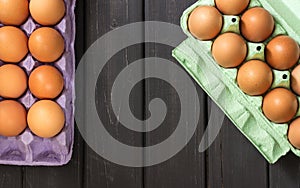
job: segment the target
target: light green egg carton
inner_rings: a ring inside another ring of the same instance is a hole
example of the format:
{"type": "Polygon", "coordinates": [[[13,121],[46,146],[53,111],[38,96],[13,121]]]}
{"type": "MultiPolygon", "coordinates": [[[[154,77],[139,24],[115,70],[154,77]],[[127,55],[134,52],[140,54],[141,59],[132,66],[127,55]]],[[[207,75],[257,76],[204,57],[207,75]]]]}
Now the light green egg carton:
{"type": "MultiPolygon", "coordinates": [[[[300,150],[294,148],[289,142],[287,138],[288,124],[276,124],[269,121],[264,115],[261,108],[262,106],[263,96],[257,96],[255,97],[247,95],[241,91],[237,84],[236,79],[238,70],[235,68],[226,69],[219,66],[214,60],[211,53],[211,48],[213,41],[202,41],[198,40],[191,35],[188,29],[187,23],[190,13],[197,7],[203,5],[209,5],[214,6],[214,0],[200,0],[186,10],[181,19],[181,26],[185,34],[189,37],[173,51],[173,55],[186,70],[203,89],[217,104],[234,124],[248,139],[259,151],[266,159],[270,163],[274,163],[281,157],[287,154],[290,150],[300,157],[300,150]]],[[[296,0],[251,0],[249,7],[261,6],[270,12],[276,21],[274,33],[266,43],[254,43],[247,42],[248,48],[248,55],[245,61],[252,59],[256,59],[265,60],[264,53],[265,46],[268,41],[277,35],[284,34],[291,37],[300,43],[300,1],[296,0]]],[[[274,79],[272,88],[283,87],[290,89],[290,71],[281,71],[273,70],[274,79]]],[[[240,33],[239,26],[240,16],[223,15],[224,22],[222,32],[231,32],[240,33]]],[[[300,109],[296,116],[300,116],[300,109]]]]}

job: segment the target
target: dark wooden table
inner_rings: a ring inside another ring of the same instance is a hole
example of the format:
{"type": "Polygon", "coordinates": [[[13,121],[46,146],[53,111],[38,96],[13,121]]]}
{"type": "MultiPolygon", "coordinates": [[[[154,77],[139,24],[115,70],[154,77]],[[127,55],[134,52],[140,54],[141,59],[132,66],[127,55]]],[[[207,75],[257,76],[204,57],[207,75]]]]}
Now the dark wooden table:
{"type": "MultiPolygon", "coordinates": [[[[132,168],[116,165],[100,157],[87,146],[76,128],[73,158],[68,165],[61,167],[32,167],[0,166],[0,188],[86,188],[117,188],[121,187],[128,188],[189,188],[214,187],[238,188],[247,187],[251,188],[280,187],[289,188],[300,187],[300,159],[291,153],[281,159],[274,165],[269,165],[250,143],[234,126],[226,117],[219,135],[211,147],[204,153],[198,153],[198,147],[207,123],[211,101],[201,89],[197,88],[202,110],[197,130],[190,142],[182,151],[168,161],[155,166],[144,168],[132,168]]],[[[117,54],[112,58],[99,78],[97,90],[98,94],[96,100],[98,105],[105,106],[107,110],[102,112],[110,125],[110,133],[120,140],[133,145],[149,145],[160,141],[171,133],[178,120],[177,116],[180,109],[178,98],[174,90],[162,80],[154,79],[148,79],[136,86],[132,92],[132,110],[135,115],[140,118],[147,116],[146,104],[154,97],[159,97],[166,101],[169,110],[166,119],[158,130],[153,134],[137,134],[120,127],[112,112],[111,107],[105,97],[110,95],[111,88],[113,81],[121,70],[128,64],[140,58],[155,56],[168,59],[176,63],[171,56],[171,47],[155,44],[142,44],[128,47],[117,54]]],[[[179,19],[183,11],[196,0],[82,0],[78,0],[76,9],[77,21],[77,36],[76,47],[78,63],[84,52],[96,39],[109,31],[126,24],[140,21],[149,20],[161,21],[179,24],[179,19]]],[[[171,73],[170,77],[176,78],[176,73],[171,73]]]]}

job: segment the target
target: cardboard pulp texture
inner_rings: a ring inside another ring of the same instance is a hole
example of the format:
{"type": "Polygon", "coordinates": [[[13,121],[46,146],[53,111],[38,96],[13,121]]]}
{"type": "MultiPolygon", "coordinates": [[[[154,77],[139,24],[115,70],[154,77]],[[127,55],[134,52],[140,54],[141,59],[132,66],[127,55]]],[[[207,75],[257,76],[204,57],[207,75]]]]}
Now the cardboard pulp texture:
{"type": "MultiPolygon", "coordinates": [[[[75,71],[75,56],[74,52],[75,32],[75,17],[74,12],[75,4],[75,0],[65,0],[66,10],[66,15],[60,23],[53,27],[61,33],[65,41],[65,52],[59,60],[51,64],[61,71],[63,75],[65,84],[62,94],[55,100],[63,109],[65,113],[65,125],[62,131],[55,137],[48,139],[41,138],[32,134],[28,127],[26,129],[23,133],[16,137],[6,137],[0,136],[0,164],[36,166],[59,166],[67,163],[71,159],[74,136],[74,111],[75,89],[74,81],[75,71]]],[[[35,68],[42,64],[33,58],[29,53],[25,59],[19,64],[26,72],[28,76],[32,71],[35,68]]],[[[27,91],[18,101],[23,104],[27,110],[38,100],[30,93],[29,88],[27,91]]],[[[36,29],[43,26],[41,26],[32,20],[30,16],[27,21],[20,27],[28,36],[36,29]]],[[[0,62],[0,66],[4,63],[0,62]]]]}
{"type": "MultiPolygon", "coordinates": [[[[236,79],[238,68],[225,69],[218,65],[214,60],[211,53],[211,48],[213,41],[202,41],[198,40],[192,36],[188,29],[187,23],[190,13],[197,7],[203,5],[209,5],[214,6],[214,0],[200,0],[186,10],[181,17],[181,27],[188,38],[174,50],[172,54],[185,69],[212,99],[224,112],[233,123],[240,130],[265,158],[270,163],[274,163],[282,156],[291,150],[295,155],[300,156],[300,150],[295,149],[289,142],[287,138],[288,124],[276,124],[269,121],[264,115],[261,108],[263,99],[263,96],[249,96],[243,93],[237,85],[236,79]]],[[[283,34],[290,36],[300,44],[300,15],[298,10],[300,10],[300,1],[294,0],[251,0],[248,8],[259,6],[268,10],[275,20],[275,29],[271,37],[263,43],[253,43],[247,42],[248,48],[248,55],[245,61],[255,59],[265,60],[264,51],[266,44],[273,38],[278,35],[283,34]]],[[[281,71],[273,70],[274,78],[272,88],[279,87],[284,87],[290,89],[290,71],[281,71]]],[[[240,17],[236,16],[223,15],[224,24],[221,33],[228,32],[240,33],[239,25],[240,17]]],[[[300,110],[299,110],[296,116],[300,116],[300,110]]]]}

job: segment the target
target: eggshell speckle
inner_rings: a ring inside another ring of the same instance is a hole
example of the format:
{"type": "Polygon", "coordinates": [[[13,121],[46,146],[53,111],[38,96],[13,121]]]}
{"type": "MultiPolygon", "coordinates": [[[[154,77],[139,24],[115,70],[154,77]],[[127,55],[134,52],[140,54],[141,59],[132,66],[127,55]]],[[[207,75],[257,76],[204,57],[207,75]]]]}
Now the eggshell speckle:
{"type": "Polygon", "coordinates": [[[212,48],[212,54],[216,62],[223,67],[228,68],[230,68],[235,67],[239,65],[243,62],[247,55],[247,47],[246,43],[243,39],[242,37],[237,34],[233,33],[225,33],[221,35],[214,41],[212,48]]]}
{"type": "Polygon", "coordinates": [[[20,25],[25,22],[29,15],[28,2],[28,0],[0,0],[0,22],[5,25],[20,25]]]}
{"type": "Polygon", "coordinates": [[[248,6],[250,0],[215,0],[216,7],[224,14],[227,15],[237,15],[243,12],[248,6]]]}
{"type": "Polygon", "coordinates": [[[298,62],[300,54],[299,46],[295,40],[288,36],[282,35],[281,35],[274,38],[267,44],[265,54],[266,52],[266,59],[269,65],[276,69],[281,70],[286,70],[292,67],[298,62]]]}
{"type": "Polygon", "coordinates": [[[248,10],[242,15],[241,20],[241,32],[244,37],[248,40],[252,42],[261,42],[265,40],[270,37],[273,32],[275,26],[274,24],[274,20],[272,16],[268,11],[263,8],[259,7],[255,7],[248,10]]]}
{"type": "Polygon", "coordinates": [[[37,98],[42,99],[51,99],[55,98],[60,94],[63,89],[64,85],[64,80],[62,75],[55,67],[47,65],[43,65],[33,70],[29,77],[29,88],[30,90],[37,98]]]}
{"type": "Polygon", "coordinates": [[[24,107],[19,103],[13,100],[5,100],[0,102],[0,135],[10,137],[19,135],[26,127],[27,126],[26,119],[26,111],[24,107]]]}
{"type": "Polygon", "coordinates": [[[31,131],[35,134],[40,137],[46,138],[50,138],[58,134],[62,129],[64,127],[65,119],[64,113],[62,109],[56,102],[49,100],[41,100],[32,105],[28,112],[27,119],[28,125],[31,131]]]}
{"type": "Polygon", "coordinates": [[[38,60],[45,63],[50,63],[55,61],[63,54],[65,46],[64,44],[64,40],[60,33],[54,29],[49,27],[43,27],[34,31],[31,35],[28,42],[30,53],[38,60]]]}
{"type": "Polygon", "coordinates": [[[292,89],[296,94],[300,95],[300,65],[299,65],[292,71],[291,78],[291,85],[292,89]]]}
{"type": "Polygon", "coordinates": [[[42,25],[46,25],[46,26],[50,25],[54,25],[56,24],[64,17],[65,13],[65,4],[63,0],[31,0],[29,6],[31,15],[35,21],[42,25]]]}
{"type": "Polygon", "coordinates": [[[23,69],[16,65],[11,64],[7,64],[0,67],[0,96],[6,98],[18,98],[26,91],[27,87],[27,76],[23,69]]]}
{"type": "Polygon", "coordinates": [[[286,123],[292,119],[296,114],[298,109],[298,102],[296,96],[290,91],[284,88],[278,88],[274,89],[266,95],[263,101],[263,106],[262,108],[264,113],[267,118],[273,122],[278,123],[286,123]]]}
{"type": "Polygon", "coordinates": [[[18,28],[11,26],[5,26],[0,28],[0,60],[7,62],[14,63],[18,63],[27,55],[28,51],[27,43],[28,39],[24,32],[18,28]]]}
{"type": "Polygon", "coordinates": [[[300,118],[295,119],[291,124],[290,123],[288,134],[288,138],[290,142],[295,148],[300,149],[300,118]]]}
{"type": "Polygon", "coordinates": [[[238,72],[237,80],[238,84],[242,91],[249,95],[255,96],[256,95],[261,95],[265,93],[271,86],[273,81],[273,74],[271,69],[266,63],[259,60],[252,60],[242,65],[238,72]]]}
{"type": "Polygon", "coordinates": [[[193,11],[190,15],[188,20],[188,24],[189,30],[192,34],[192,35],[201,40],[210,40],[216,37],[220,32],[222,28],[223,23],[223,19],[221,14],[220,13],[215,7],[209,6],[200,6],[193,10],[193,11]]]}

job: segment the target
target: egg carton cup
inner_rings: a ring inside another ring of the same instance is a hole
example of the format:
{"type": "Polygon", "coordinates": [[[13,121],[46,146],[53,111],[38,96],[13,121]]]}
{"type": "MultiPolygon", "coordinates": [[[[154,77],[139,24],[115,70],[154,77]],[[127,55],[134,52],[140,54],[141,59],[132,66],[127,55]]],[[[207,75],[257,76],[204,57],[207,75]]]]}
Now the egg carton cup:
{"type": "MultiPolygon", "coordinates": [[[[263,96],[250,96],[245,94],[239,87],[236,80],[238,68],[224,68],[218,65],[214,60],[211,53],[211,48],[214,41],[200,41],[193,37],[189,31],[187,24],[190,13],[198,6],[207,5],[215,6],[214,0],[200,0],[186,10],[181,17],[181,27],[188,38],[174,50],[172,54],[191,76],[223,111],[232,122],[257,149],[265,158],[270,163],[274,163],[281,157],[292,151],[295,155],[300,156],[300,151],[292,146],[289,142],[287,136],[288,128],[288,124],[277,124],[270,121],[265,117],[262,111],[262,106],[263,96]]],[[[267,42],[276,36],[282,34],[288,35],[300,43],[300,14],[296,11],[300,11],[300,2],[296,0],[251,0],[248,8],[259,6],[264,8],[270,12],[275,21],[275,29],[271,37],[264,43],[255,43],[247,42],[248,50],[248,54],[245,62],[252,59],[256,59],[265,60],[264,51],[267,42]]],[[[282,87],[290,89],[290,71],[283,71],[273,70],[274,80],[271,88],[282,87]]],[[[240,16],[223,15],[223,28],[221,33],[228,32],[240,33],[239,24],[240,16]]],[[[300,116],[300,109],[299,111],[295,117],[300,116]]],[[[297,100],[300,101],[300,96],[297,100]]]]}
{"type": "MultiPolygon", "coordinates": [[[[55,101],[63,108],[65,115],[65,125],[62,131],[55,137],[48,139],[39,137],[35,135],[27,128],[23,133],[16,137],[6,137],[0,136],[0,164],[35,166],[58,166],[66,164],[71,159],[74,136],[74,110],[75,90],[74,86],[75,66],[74,42],[75,40],[75,17],[74,13],[75,5],[75,0],[65,0],[66,10],[66,14],[62,21],[57,25],[53,27],[60,32],[65,40],[65,52],[59,60],[50,64],[56,67],[63,74],[65,86],[62,93],[55,101]]],[[[21,62],[19,64],[29,76],[33,69],[43,64],[34,59],[29,52],[25,59],[21,62]]],[[[28,89],[27,91],[18,101],[26,107],[27,111],[38,99],[33,96],[28,89]]],[[[27,34],[28,38],[32,32],[36,29],[43,26],[37,24],[30,16],[27,21],[20,28],[27,34]]],[[[0,61],[0,65],[5,64],[0,61]]],[[[4,99],[0,98],[1,102],[4,99]]],[[[0,25],[1,28],[4,25],[0,25]]]]}

